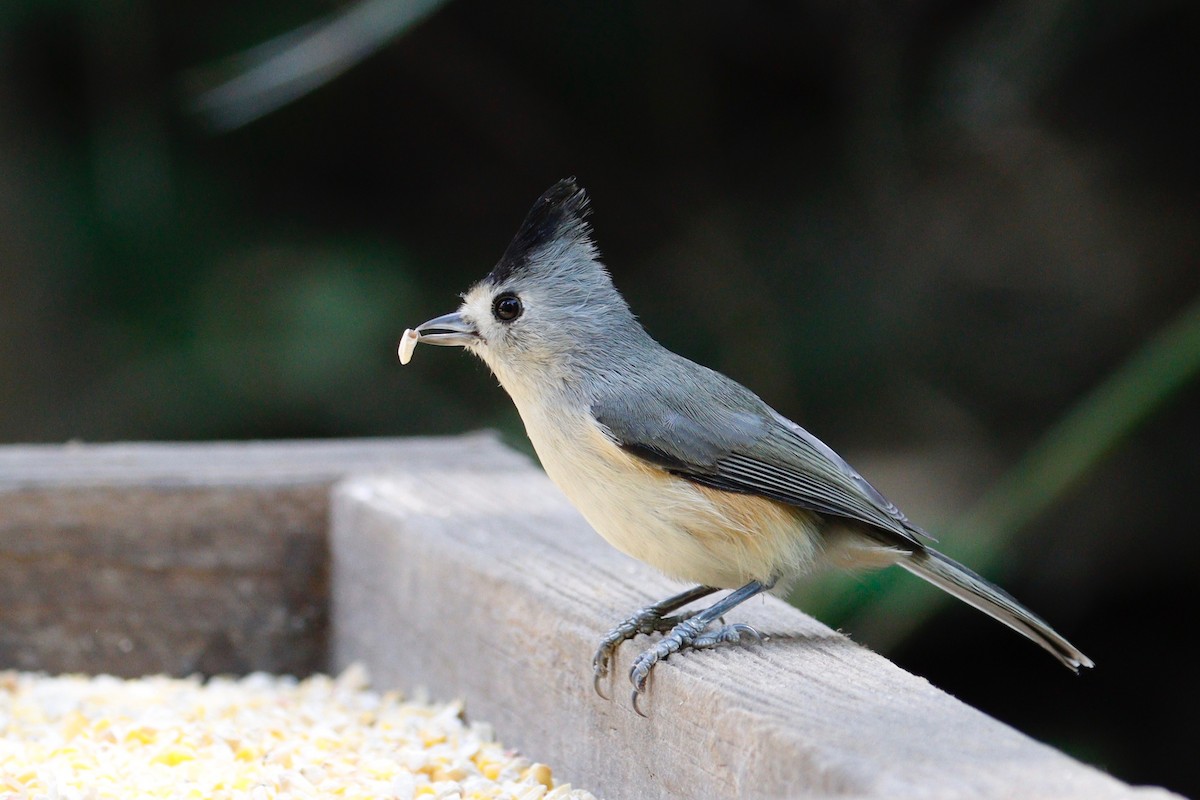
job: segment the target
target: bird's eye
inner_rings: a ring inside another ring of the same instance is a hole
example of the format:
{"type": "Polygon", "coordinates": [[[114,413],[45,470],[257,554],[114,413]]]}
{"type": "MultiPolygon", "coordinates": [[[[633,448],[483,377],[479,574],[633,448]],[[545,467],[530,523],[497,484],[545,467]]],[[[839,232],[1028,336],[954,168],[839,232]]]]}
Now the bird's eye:
{"type": "Polygon", "coordinates": [[[499,320],[505,322],[511,322],[520,316],[523,311],[523,306],[520,300],[516,295],[510,293],[506,293],[499,296],[494,300],[493,307],[493,314],[499,320]]]}

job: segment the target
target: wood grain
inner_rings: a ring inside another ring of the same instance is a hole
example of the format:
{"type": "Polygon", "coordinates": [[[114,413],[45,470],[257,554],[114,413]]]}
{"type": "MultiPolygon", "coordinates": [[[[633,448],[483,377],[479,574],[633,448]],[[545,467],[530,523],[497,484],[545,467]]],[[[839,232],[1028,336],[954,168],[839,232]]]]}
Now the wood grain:
{"type": "MultiPolygon", "coordinates": [[[[334,665],[362,661],[381,685],[424,689],[439,699],[463,697],[468,715],[492,722],[506,743],[555,766],[556,775],[613,800],[655,798],[1087,798],[1170,797],[1163,789],[1133,789],[982,714],[774,598],[757,599],[734,611],[729,619],[749,622],[771,638],[763,646],[736,646],[671,658],[653,674],[641,718],[630,709],[627,672],[644,637],[622,647],[606,700],[592,692],[590,659],[599,637],[625,614],[681,588],[607,546],[566,503],[540,471],[531,466],[499,473],[469,469],[423,472],[346,481],[337,488],[332,513],[334,665]]],[[[1064,691],[1070,691],[1072,676],[1064,674],[1064,691]]]]}
{"type": "Polygon", "coordinates": [[[755,599],[730,615],[771,636],[766,644],[674,657],[655,671],[641,719],[630,709],[625,674],[643,638],[622,647],[604,700],[591,691],[590,659],[599,636],[629,612],[680,587],[615,551],[595,534],[535,466],[486,435],[447,439],[258,443],[0,447],[0,667],[119,674],[270,671],[302,674],[363,662],[380,686],[465,699],[468,715],[492,723],[502,740],[608,800],[655,798],[1171,798],[1161,789],[1134,789],[992,720],[774,598],[755,599]]]}
{"type": "MultiPolygon", "coordinates": [[[[0,447],[0,667],[132,676],[150,673],[244,673],[255,669],[303,675],[328,666],[328,521],[330,486],[346,474],[441,467],[468,463],[476,442],[492,441],[488,435],[455,440],[395,440],[253,443],[19,446],[0,447]]],[[[493,447],[488,454],[496,468],[522,461],[493,447]]]]}

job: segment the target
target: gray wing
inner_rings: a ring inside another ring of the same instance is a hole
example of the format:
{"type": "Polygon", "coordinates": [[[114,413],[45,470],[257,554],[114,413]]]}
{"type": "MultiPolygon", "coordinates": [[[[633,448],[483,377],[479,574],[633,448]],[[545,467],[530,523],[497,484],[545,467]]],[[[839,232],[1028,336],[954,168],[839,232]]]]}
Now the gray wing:
{"type": "Polygon", "coordinates": [[[823,514],[855,520],[919,547],[918,537],[929,538],[830,448],[799,426],[775,412],[753,393],[726,377],[688,361],[685,374],[660,375],[653,388],[628,386],[600,397],[592,405],[592,414],[619,447],[667,471],[704,486],[739,493],[754,494],[823,514]],[[695,376],[694,369],[707,373],[704,380],[686,380],[695,376]]]}

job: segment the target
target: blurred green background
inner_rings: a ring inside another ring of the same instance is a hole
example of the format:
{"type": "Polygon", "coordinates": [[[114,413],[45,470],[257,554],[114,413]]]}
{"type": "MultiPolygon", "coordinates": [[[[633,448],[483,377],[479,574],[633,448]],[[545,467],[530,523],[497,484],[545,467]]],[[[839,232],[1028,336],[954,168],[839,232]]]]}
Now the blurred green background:
{"type": "Polygon", "coordinates": [[[1185,0],[857,3],[430,2],[7,0],[0,6],[0,442],[146,440],[443,434],[490,426],[527,449],[513,408],[483,367],[462,354],[424,349],[401,371],[394,352],[401,330],[456,307],[457,294],[489,270],[535,198],[556,179],[575,174],[592,195],[596,238],[618,284],[650,331],[671,348],[732,375],[832,445],[946,546],[1006,585],[1096,660],[1097,670],[1077,679],[1011,632],[892,572],[816,582],[800,595],[802,606],[979,708],[1125,779],[1200,794],[1194,725],[1200,711],[1191,659],[1200,540],[1193,517],[1200,466],[1200,316],[1199,7],[1185,0]]]}

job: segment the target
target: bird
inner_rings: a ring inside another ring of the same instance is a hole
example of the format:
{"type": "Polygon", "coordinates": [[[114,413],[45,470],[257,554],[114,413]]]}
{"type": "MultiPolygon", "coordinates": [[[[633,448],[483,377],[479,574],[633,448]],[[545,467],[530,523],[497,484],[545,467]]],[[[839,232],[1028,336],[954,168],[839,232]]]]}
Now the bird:
{"type": "Polygon", "coordinates": [[[573,177],[556,182],[536,201],[492,271],[463,294],[460,308],[405,331],[399,350],[405,364],[417,343],[465,348],[485,363],[514,403],[544,471],[596,531],[616,549],[694,587],[636,611],[602,637],[592,662],[593,682],[598,694],[619,645],[642,634],[664,634],[635,658],[630,673],[632,707],[636,712],[653,669],[673,654],[763,638],[749,624],[723,621],[730,609],[763,592],[786,593],[800,578],[822,567],[865,569],[899,566],[987,614],[1035,642],[1076,673],[1094,662],[1006,591],[931,547],[933,540],[831,448],[736,381],[669,350],[650,337],[616,287],[594,244],[588,195],[573,177]],[[699,611],[679,610],[723,590],[730,593],[699,611]]]}

